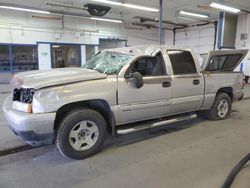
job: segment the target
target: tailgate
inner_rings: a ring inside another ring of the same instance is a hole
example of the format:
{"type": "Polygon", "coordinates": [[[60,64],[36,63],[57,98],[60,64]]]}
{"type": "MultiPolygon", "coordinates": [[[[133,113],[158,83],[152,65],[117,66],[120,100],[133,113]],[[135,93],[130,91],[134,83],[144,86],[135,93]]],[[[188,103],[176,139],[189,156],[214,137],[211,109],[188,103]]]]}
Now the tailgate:
{"type": "Polygon", "coordinates": [[[207,60],[202,66],[202,70],[207,71],[229,71],[233,72],[235,69],[241,62],[245,57],[248,52],[248,50],[246,49],[242,49],[240,50],[227,50],[213,51],[209,52],[207,59],[207,60]]]}

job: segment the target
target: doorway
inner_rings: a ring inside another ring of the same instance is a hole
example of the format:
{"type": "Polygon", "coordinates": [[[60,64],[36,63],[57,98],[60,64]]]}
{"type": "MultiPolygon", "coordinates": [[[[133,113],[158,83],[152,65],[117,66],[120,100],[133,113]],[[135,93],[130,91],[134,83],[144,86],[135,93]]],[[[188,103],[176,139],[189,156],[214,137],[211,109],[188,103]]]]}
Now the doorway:
{"type": "Polygon", "coordinates": [[[80,67],[81,65],[81,64],[80,45],[64,44],[53,44],[51,45],[52,51],[52,68],[56,68],[71,67],[80,67]]]}

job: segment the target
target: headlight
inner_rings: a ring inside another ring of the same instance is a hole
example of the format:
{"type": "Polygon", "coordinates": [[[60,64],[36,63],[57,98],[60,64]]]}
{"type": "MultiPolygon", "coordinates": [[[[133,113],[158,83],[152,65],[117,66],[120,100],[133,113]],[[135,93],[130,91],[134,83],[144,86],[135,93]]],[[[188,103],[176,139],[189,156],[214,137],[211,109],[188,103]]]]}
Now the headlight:
{"type": "Polygon", "coordinates": [[[33,113],[39,113],[52,112],[56,110],[60,102],[60,98],[59,94],[60,94],[63,87],[58,87],[60,88],[51,88],[39,90],[35,93],[34,98],[33,96],[32,109],[33,113]]]}
{"type": "Polygon", "coordinates": [[[36,91],[36,89],[30,88],[23,88],[17,89],[17,88],[13,90],[13,101],[18,101],[24,103],[32,103],[33,97],[36,91]]]}
{"type": "Polygon", "coordinates": [[[13,99],[12,107],[13,109],[18,111],[31,113],[32,111],[32,105],[33,97],[36,91],[36,89],[30,88],[23,88],[17,89],[17,88],[12,91],[13,99]]]}

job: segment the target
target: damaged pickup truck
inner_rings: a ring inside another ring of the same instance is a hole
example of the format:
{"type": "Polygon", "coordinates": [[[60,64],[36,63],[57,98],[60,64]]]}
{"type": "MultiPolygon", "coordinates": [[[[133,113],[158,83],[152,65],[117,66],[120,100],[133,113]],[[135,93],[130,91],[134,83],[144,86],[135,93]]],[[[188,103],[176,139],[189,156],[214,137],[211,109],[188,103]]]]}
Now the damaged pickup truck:
{"type": "Polygon", "coordinates": [[[3,111],[10,128],[26,142],[33,145],[42,145],[55,143],[60,152],[68,158],[81,159],[91,156],[101,149],[107,133],[113,134],[124,134],[194,118],[196,117],[197,112],[201,112],[206,117],[212,120],[221,120],[227,118],[230,114],[233,102],[243,98],[243,74],[239,72],[233,72],[236,67],[244,58],[249,50],[237,50],[215,51],[210,52],[206,61],[201,67],[194,53],[188,49],[178,49],[161,46],[139,46],[133,47],[104,50],[98,53],[81,68],[65,68],[33,71],[16,74],[12,80],[13,88],[12,95],[7,98],[3,105],[3,111]]]}

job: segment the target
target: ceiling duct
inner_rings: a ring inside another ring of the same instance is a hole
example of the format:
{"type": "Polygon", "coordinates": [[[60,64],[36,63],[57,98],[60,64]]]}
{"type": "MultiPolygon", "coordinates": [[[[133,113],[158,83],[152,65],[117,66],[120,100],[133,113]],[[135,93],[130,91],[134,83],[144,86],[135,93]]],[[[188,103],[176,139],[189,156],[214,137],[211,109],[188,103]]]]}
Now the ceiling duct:
{"type": "Polygon", "coordinates": [[[75,6],[71,4],[63,3],[49,2],[45,2],[46,5],[54,6],[68,8],[74,9],[87,10],[87,9],[88,8],[84,7],[75,6]]]}
{"type": "MultiPolygon", "coordinates": [[[[184,28],[188,26],[188,25],[181,23],[171,21],[165,20],[163,20],[162,23],[165,24],[179,28],[184,28]]],[[[135,16],[137,17],[133,17],[140,20],[140,23],[151,22],[157,23],[159,22],[158,18],[152,19],[154,18],[145,18],[147,17],[135,16]]]]}
{"type": "Polygon", "coordinates": [[[89,4],[89,3],[84,5],[83,7],[81,6],[75,6],[72,4],[65,3],[49,2],[45,2],[46,6],[47,5],[58,7],[68,8],[73,9],[84,10],[88,11],[90,15],[95,16],[100,16],[100,17],[105,15],[110,11],[111,7],[101,5],[93,4],[89,4]]]}
{"type": "MultiPolygon", "coordinates": [[[[148,29],[153,28],[158,28],[160,27],[153,24],[140,23],[136,22],[132,22],[132,25],[138,26],[145,27],[148,29]]],[[[173,30],[173,28],[164,27],[161,29],[168,30],[173,30]]]]}

